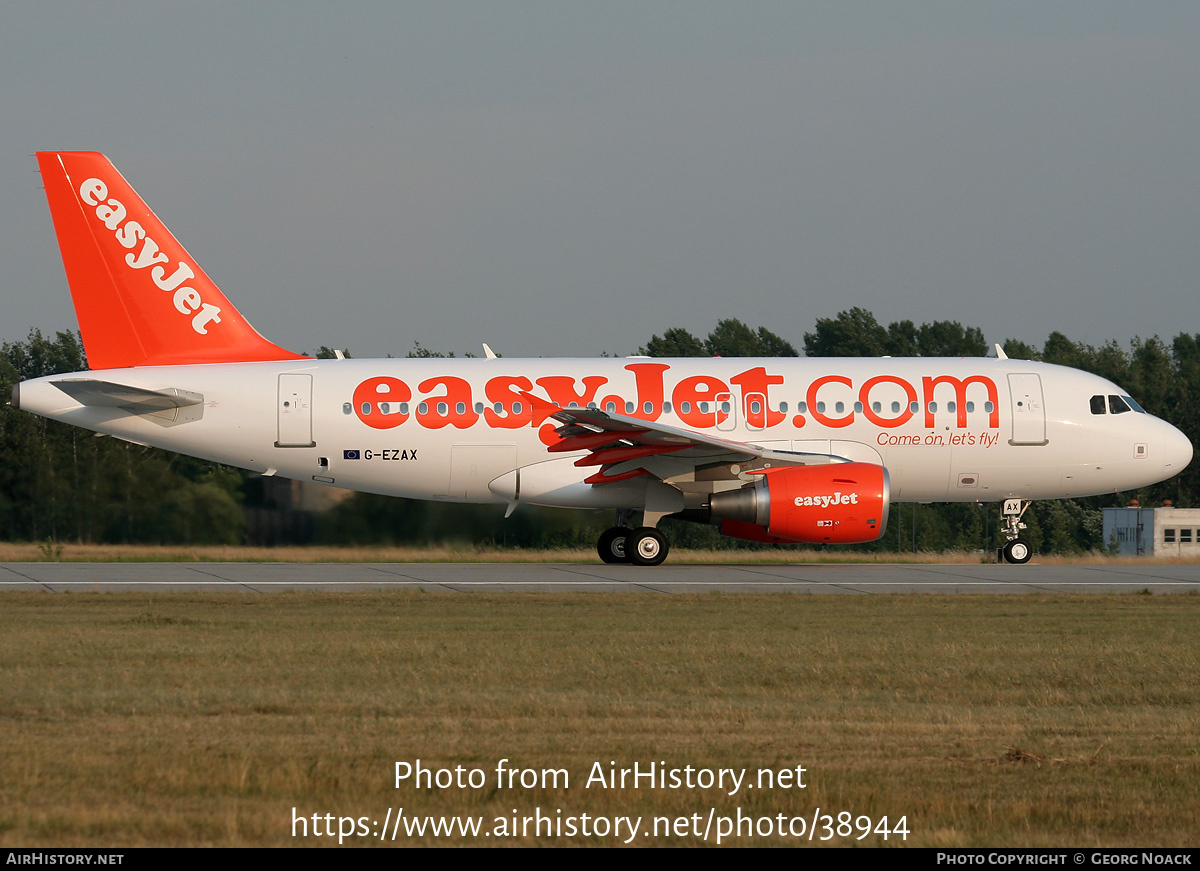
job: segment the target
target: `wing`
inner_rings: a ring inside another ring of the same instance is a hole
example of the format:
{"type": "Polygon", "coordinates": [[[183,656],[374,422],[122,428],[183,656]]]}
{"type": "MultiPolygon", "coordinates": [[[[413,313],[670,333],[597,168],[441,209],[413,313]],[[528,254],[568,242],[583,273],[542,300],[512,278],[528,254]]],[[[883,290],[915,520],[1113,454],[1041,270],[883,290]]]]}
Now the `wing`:
{"type": "Polygon", "coordinates": [[[780,465],[806,465],[845,462],[844,458],[826,454],[781,451],[752,443],[725,439],[685,429],[592,408],[563,408],[524,392],[523,397],[533,406],[538,423],[550,417],[562,424],[554,430],[561,440],[547,447],[550,453],[589,452],[576,461],[575,466],[599,468],[584,482],[597,485],[648,475],[670,482],[702,479],[708,471],[714,479],[730,477],[730,465],[743,467],[731,473],[780,465]]]}

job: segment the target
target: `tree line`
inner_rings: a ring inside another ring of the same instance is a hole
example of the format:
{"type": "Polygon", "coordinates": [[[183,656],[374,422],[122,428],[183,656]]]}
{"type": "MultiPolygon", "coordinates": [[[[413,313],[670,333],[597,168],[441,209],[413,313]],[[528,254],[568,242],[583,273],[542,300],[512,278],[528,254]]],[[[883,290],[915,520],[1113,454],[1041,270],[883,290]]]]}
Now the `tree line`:
{"type": "MultiPolygon", "coordinates": [[[[249,475],[223,466],[106,437],[5,406],[0,411],[0,538],[11,541],[136,542],[181,542],[238,543],[244,525],[241,506],[249,475]]],[[[0,396],[9,397],[13,383],[26,379],[86,369],[86,358],[78,334],[63,330],[49,337],[34,329],[23,342],[7,342],[0,346],[0,396]]]]}
{"type": "MultiPolygon", "coordinates": [[[[4,406],[0,408],[0,540],[105,543],[239,544],[248,540],[244,509],[272,507],[262,479],[251,473],[95,434],[4,406]]],[[[496,507],[442,504],[357,493],[302,527],[286,543],[371,544],[434,544],[449,540],[524,547],[592,546],[597,534],[612,523],[610,513],[523,508],[506,520],[496,507]]],[[[1178,334],[1170,344],[1157,337],[1091,346],[1054,331],[1040,348],[1013,338],[1001,343],[1008,357],[1056,363],[1092,372],[1121,385],[1149,412],[1177,426],[1196,444],[1200,431],[1200,335],[1178,334]]],[[[990,351],[981,330],[951,321],[879,323],[869,311],[853,308],[820,320],[801,339],[806,356],[984,356],[990,351]]],[[[1179,476],[1135,493],[1035,503],[1025,517],[1033,547],[1044,554],[1103,549],[1101,509],[1137,498],[1145,506],[1168,500],[1183,508],[1197,504],[1200,464],[1193,464],[1179,476]]],[[[1001,542],[997,504],[893,505],[888,531],[882,540],[856,549],[883,551],[934,551],[957,548],[991,550],[1001,542]]],[[[636,353],[651,356],[800,356],[795,345],[764,327],[753,328],[736,319],[724,319],[702,338],[679,326],[652,336],[636,353]]],[[[51,337],[33,329],[24,341],[0,344],[0,395],[8,395],[19,380],[87,369],[79,334],[61,330],[51,337]]],[[[721,537],[709,527],[667,521],[664,529],[676,547],[754,548],[764,547],[721,537]]],[[[453,356],[417,346],[409,357],[453,356]]],[[[322,347],[315,356],[334,357],[332,349],[322,347]]]]}

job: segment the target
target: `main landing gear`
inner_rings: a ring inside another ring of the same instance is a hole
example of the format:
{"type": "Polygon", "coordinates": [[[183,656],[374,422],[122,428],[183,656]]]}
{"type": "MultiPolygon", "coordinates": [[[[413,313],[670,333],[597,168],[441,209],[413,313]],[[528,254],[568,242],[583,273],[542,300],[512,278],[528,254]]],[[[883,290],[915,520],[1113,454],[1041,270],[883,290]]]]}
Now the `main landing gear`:
{"type": "Polygon", "coordinates": [[[1017,499],[1008,499],[1003,502],[1004,532],[1007,541],[997,552],[997,562],[1005,561],[1014,564],[1023,564],[1028,562],[1033,555],[1032,548],[1028,541],[1020,537],[1020,532],[1028,527],[1021,519],[1033,501],[1017,499]]]}
{"type": "Polygon", "coordinates": [[[598,553],[604,563],[621,563],[629,561],[626,549],[628,535],[630,531],[627,527],[618,526],[607,529],[599,538],[597,547],[598,553]]]}
{"type": "Polygon", "coordinates": [[[611,564],[626,563],[642,566],[655,566],[660,564],[668,557],[669,545],[665,538],[657,529],[647,526],[631,529],[628,526],[630,510],[618,510],[617,525],[606,530],[599,538],[597,548],[598,553],[603,562],[611,564]]]}

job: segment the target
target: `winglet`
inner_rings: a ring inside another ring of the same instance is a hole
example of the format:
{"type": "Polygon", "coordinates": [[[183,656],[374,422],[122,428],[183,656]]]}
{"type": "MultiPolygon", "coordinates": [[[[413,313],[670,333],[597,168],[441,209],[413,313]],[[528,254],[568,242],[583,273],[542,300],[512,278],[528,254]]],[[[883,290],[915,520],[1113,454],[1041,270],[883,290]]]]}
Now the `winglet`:
{"type": "Polygon", "coordinates": [[[994,346],[996,353],[997,359],[1001,360],[1005,360],[1009,359],[1002,347],[998,342],[994,346]]]}
{"type": "Polygon", "coordinates": [[[268,342],[248,323],[105,157],[94,152],[38,152],[37,157],[91,370],[136,366],[307,359],[268,342]]]}

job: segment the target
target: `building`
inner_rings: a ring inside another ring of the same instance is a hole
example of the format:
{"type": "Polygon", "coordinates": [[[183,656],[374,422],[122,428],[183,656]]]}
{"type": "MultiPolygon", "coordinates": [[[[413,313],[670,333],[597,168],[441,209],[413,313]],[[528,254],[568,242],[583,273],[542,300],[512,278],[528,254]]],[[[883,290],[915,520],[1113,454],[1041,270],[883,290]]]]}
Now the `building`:
{"type": "Polygon", "coordinates": [[[262,493],[257,503],[244,508],[247,544],[267,546],[309,544],[314,541],[318,516],[353,495],[352,491],[274,476],[260,478],[262,493]]]}
{"type": "Polygon", "coordinates": [[[1120,555],[1186,556],[1200,557],[1200,509],[1184,509],[1169,507],[1143,508],[1135,504],[1124,508],[1105,508],[1103,512],[1103,534],[1106,544],[1115,545],[1120,555]]]}

